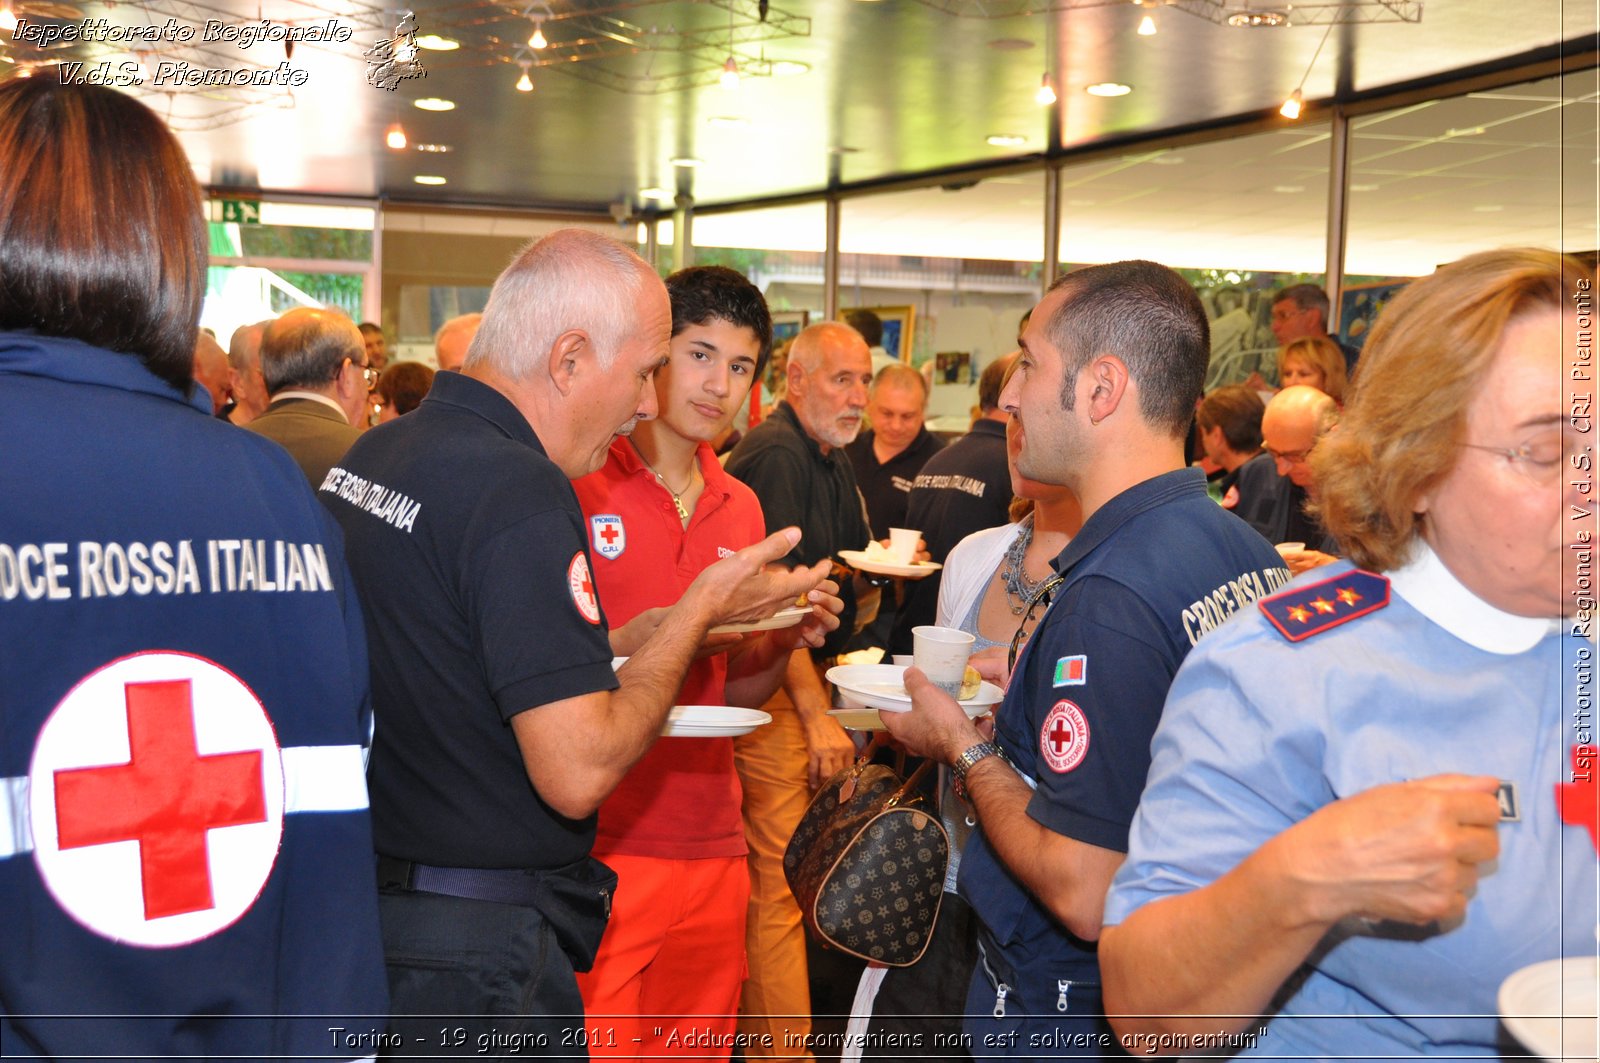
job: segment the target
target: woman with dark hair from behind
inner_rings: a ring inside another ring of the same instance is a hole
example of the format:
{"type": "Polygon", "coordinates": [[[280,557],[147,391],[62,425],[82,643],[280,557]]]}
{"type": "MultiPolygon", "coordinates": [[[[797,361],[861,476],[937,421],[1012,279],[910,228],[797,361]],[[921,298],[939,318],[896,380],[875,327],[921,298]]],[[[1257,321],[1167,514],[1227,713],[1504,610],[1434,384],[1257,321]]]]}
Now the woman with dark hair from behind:
{"type": "Polygon", "coordinates": [[[208,249],[199,191],[182,147],[154,114],[127,95],[42,77],[0,83],[0,454],[0,772],[14,803],[0,822],[0,1039],[9,1051],[46,1056],[292,1056],[328,1052],[331,1027],[366,1035],[347,1054],[368,1057],[386,1007],[362,754],[368,732],[366,655],[361,620],[333,524],[281,447],[210,418],[210,399],[190,378],[208,249]]]}
{"type": "Polygon", "coordinates": [[[377,423],[386,423],[416,409],[431,388],[435,370],[419,362],[398,362],[390,366],[381,373],[374,388],[373,402],[378,409],[377,423]]]}

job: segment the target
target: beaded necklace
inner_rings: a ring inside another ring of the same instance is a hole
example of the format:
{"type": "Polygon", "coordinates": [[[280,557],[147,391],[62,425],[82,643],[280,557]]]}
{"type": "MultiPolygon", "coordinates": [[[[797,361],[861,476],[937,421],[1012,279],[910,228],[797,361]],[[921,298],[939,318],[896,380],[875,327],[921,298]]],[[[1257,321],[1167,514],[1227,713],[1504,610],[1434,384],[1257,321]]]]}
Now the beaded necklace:
{"type": "Polygon", "coordinates": [[[1025,572],[1024,557],[1033,539],[1034,523],[1034,514],[1030,512],[1020,523],[1018,534],[1007,551],[1001,571],[1008,598],[1007,603],[1013,616],[1021,616],[1028,604],[1049,579],[1049,574],[1037,580],[1030,580],[1025,572]]]}

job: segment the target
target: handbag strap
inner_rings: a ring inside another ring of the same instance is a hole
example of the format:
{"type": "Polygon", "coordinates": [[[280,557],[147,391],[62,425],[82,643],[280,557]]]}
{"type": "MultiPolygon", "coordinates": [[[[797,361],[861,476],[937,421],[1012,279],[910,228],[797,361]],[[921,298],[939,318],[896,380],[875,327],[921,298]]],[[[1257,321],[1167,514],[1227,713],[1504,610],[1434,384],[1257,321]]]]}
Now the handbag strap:
{"type": "Polygon", "coordinates": [[[903,798],[912,793],[919,782],[934,765],[934,760],[925,758],[919,766],[894,793],[883,806],[885,809],[894,807],[900,803],[903,798]]]}

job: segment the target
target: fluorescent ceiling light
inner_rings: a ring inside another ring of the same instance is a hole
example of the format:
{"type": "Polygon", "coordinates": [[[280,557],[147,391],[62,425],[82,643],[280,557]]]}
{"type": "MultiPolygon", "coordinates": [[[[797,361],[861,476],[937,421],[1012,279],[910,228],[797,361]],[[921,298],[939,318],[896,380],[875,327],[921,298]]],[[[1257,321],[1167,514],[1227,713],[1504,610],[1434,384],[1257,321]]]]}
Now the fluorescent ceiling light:
{"type": "Polygon", "coordinates": [[[1132,86],[1120,83],[1108,82],[1087,85],[1085,91],[1092,95],[1107,98],[1125,96],[1133,91],[1132,86]]]}
{"type": "Polygon", "coordinates": [[[455,109],[456,103],[451,100],[433,97],[426,97],[414,100],[414,106],[420,109],[437,112],[445,112],[455,109]]]}
{"type": "Polygon", "coordinates": [[[441,176],[433,175],[416,175],[413,179],[415,183],[431,186],[441,186],[447,184],[447,179],[441,176]]]}

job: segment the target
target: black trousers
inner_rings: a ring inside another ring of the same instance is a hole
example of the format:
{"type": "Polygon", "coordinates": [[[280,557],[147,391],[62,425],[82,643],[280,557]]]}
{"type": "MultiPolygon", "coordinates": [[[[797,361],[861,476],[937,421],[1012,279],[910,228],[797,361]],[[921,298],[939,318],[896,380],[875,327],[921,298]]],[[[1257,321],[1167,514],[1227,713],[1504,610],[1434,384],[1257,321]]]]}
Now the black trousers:
{"type": "Polygon", "coordinates": [[[582,1002],[571,963],[559,946],[554,931],[538,909],[385,887],[380,891],[379,910],[391,999],[391,1032],[403,1038],[404,1044],[385,1053],[385,1058],[404,1056],[468,1056],[493,1059],[537,1056],[586,1059],[582,1002]]]}

